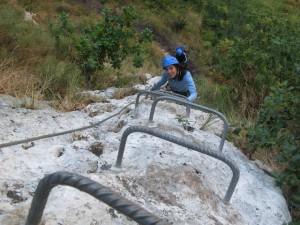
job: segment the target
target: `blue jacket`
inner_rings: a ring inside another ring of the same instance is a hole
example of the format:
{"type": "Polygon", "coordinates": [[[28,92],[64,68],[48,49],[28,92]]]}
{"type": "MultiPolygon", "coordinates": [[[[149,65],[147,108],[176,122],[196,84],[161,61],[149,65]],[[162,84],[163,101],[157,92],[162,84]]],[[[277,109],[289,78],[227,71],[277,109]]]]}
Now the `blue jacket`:
{"type": "Polygon", "coordinates": [[[162,86],[168,82],[172,90],[182,92],[189,92],[189,97],[187,98],[189,102],[191,102],[195,100],[197,96],[197,91],[192,77],[189,71],[187,71],[185,75],[181,81],[175,78],[175,79],[170,78],[166,73],[167,72],[164,72],[161,78],[150,90],[153,91],[158,89],[162,86]]]}

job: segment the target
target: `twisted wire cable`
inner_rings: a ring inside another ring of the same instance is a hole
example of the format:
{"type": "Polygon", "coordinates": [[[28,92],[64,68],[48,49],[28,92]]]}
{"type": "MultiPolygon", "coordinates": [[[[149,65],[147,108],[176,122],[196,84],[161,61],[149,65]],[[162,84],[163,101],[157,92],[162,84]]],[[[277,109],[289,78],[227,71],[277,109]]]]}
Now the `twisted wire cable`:
{"type": "Polygon", "coordinates": [[[179,145],[202,153],[222,161],[229,166],[233,173],[232,178],[223,201],[226,204],[228,204],[232,196],[239,179],[240,172],[239,169],[233,161],[228,157],[221,152],[212,150],[198,144],[184,140],[184,139],[168,134],[159,130],[153,129],[148,127],[140,126],[131,126],[124,131],[122,136],[118,153],[117,157],[116,166],[120,168],[122,161],[124,152],[127,139],[130,134],[135,132],[139,132],[148,134],[168,141],[179,145]]]}
{"type": "Polygon", "coordinates": [[[73,187],[79,190],[89,194],[113,208],[139,224],[144,225],[171,225],[132,202],[120,196],[106,187],[86,177],[76,174],[68,172],[59,171],[49,175],[45,176],[39,183],[35,192],[29,212],[25,225],[37,225],[40,223],[47,200],[51,190],[58,185],[64,185],[73,187]]]}
{"type": "Polygon", "coordinates": [[[22,140],[5,143],[0,144],[0,148],[8,147],[11,146],[24,143],[48,138],[62,135],[74,132],[80,131],[91,128],[97,126],[106,121],[119,114],[130,105],[134,104],[134,100],[133,102],[131,102],[125,106],[118,112],[100,121],[90,125],[79,128],[69,130],[55,133],[51,134],[48,134],[30,138],[27,138],[22,140]]]}

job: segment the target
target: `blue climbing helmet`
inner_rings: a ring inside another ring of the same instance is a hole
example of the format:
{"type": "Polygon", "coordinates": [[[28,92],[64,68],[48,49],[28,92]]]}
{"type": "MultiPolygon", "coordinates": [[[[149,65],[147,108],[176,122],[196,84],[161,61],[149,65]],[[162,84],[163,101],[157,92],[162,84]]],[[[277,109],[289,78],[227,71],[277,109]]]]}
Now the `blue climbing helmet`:
{"type": "Polygon", "coordinates": [[[177,47],[176,50],[175,54],[179,56],[181,56],[184,51],[185,53],[185,47],[182,45],[181,45],[177,47]]]}
{"type": "Polygon", "coordinates": [[[164,70],[167,66],[179,64],[178,60],[174,57],[172,56],[166,56],[162,61],[162,66],[164,70]]]}
{"type": "Polygon", "coordinates": [[[181,56],[184,51],[183,47],[179,47],[177,48],[176,49],[176,55],[180,56],[180,54],[181,56]]]}
{"type": "Polygon", "coordinates": [[[176,51],[176,55],[180,56],[183,52],[184,51],[180,48],[177,48],[176,51]]]}

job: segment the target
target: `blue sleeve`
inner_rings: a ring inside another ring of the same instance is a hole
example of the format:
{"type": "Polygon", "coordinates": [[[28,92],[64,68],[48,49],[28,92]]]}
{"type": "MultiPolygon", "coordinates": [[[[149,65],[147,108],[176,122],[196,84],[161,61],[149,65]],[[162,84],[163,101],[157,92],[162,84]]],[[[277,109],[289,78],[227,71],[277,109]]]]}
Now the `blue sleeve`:
{"type": "Polygon", "coordinates": [[[153,91],[158,89],[165,84],[166,84],[167,80],[167,76],[164,72],[160,80],[154,85],[152,87],[150,90],[153,91]]]}
{"type": "Polygon", "coordinates": [[[196,88],[195,84],[192,77],[190,73],[189,72],[185,75],[184,79],[185,78],[187,82],[188,88],[190,95],[188,98],[189,103],[190,102],[193,102],[197,97],[198,94],[196,88]]]}

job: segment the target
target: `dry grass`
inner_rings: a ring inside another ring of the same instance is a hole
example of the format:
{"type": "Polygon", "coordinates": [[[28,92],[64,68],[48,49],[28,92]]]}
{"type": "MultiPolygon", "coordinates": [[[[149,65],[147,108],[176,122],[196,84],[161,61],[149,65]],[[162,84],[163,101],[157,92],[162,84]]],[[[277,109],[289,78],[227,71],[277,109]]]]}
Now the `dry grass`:
{"type": "Polygon", "coordinates": [[[127,59],[122,62],[122,64],[121,68],[122,74],[142,74],[146,73],[155,74],[159,74],[162,72],[161,65],[161,60],[162,60],[164,56],[164,52],[155,42],[151,42],[153,43],[147,44],[146,50],[147,49],[145,53],[147,58],[141,68],[137,68],[133,67],[132,57],[128,57],[127,59]]]}
{"type": "Polygon", "coordinates": [[[137,93],[138,91],[132,88],[120,88],[119,90],[115,92],[113,98],[117,99],[121,99],[127,96],[133,95],[137,93]]]}
{"type": "Polygon", "coordinates": [[[27,108],[34,109],[36,101],[43,100],[44,96],[43,93],[47,88],[49,84],[46,80],[43,84],[36,76],[32,74],[28,67],[23,67],[25,66],[19,67],[16,59],[9,58],[11,59],[5,59],[0,61],[0,94],[4,94],[8,95],[13,96],[20,99],[26,99],[25,103],[24,103],[23,107],[27,108]]]}
{"type": "MultiPolygon", "coordinates": [[[[74,22],[80,22],[87,19],[92,19],[99,20],[101,17],[98,12],[100,7],[98,7],[99,3],[94,3],[96,7],[91,6],[95,1],[91,0],[86,3],[87,7],[83,4],[75,4],[70,1],[35,1],[29,11],[37,15],[33,18],[41,25],[46,25],[52,20],[56,19],[58,13],[63,11],[67,13],[74,22]]],[[[12,0],[8,3],[13,7],[24,11],[25,5],[21,5],[21,1],[12,0]]]]}
{"type": "Polygon", "coordinates": [[[85,108],[88,105],[95,102],[104,101],[97,98],[92,98],[91,96],[87,96],[79,94],[80,95],[74,95],[70,94],[61,99],[58,99],[54,101],[52,101],[51,106],[57,109],[64,111],[70,111],[81,110],[85,108]]]}
{"type": "Polygon", "coordinates": [[[11,59],[4,59],[0,61],[0,93],[3,94],[11,95],[17,97],[23,96],[27,93],[31,92],[34,85],[33,83],[32,85],[32,80],[30,79],[29,72],[26,67],[19,67],[17,66],[17,62],[15,59],[9,58],[11,59]]]}
{"type": "Polygon", "coordinates": [[[268,165],[273,172],[279,172],[283,171],[286,167],[286,165],[277,161],[276,160],[276,156],[277,156],[279,151],[278,151],[275,149],[269,150],[263,149],[259,149],[251,156],[256,159],[257,159],[263,163],[263,164],[268,165]]]}

